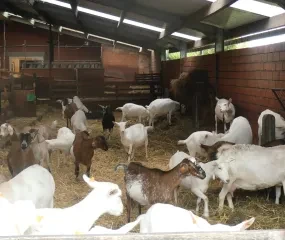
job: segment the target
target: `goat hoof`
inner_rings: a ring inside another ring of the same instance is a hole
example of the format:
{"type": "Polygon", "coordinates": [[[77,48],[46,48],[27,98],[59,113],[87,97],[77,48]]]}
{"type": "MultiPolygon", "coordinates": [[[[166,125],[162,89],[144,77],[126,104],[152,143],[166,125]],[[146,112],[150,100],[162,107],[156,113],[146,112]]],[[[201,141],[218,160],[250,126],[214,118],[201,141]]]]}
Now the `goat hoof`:
{"type": "Polygon", "coordinates": [[[209,213],[204,213],[202,216],[207,219],[209,218],[209,213]]]}

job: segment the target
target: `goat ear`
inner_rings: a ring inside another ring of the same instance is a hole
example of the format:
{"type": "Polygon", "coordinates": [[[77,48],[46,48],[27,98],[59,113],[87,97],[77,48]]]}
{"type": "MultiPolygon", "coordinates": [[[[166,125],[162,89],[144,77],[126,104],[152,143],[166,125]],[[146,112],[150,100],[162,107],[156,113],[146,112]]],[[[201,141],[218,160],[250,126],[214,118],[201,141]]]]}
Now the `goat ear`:
{"type": "Polygon", "coordinates": [[[248,228],[254,223],[255,219],[253,216],[251,219],[244,221],[243,222],[239,224],[234,227],[235,229],[240,231],[242,230],[246,230],[248,228]]]}
{"type": "Polygon", "coordinates": [[[105,107],[99,104],[98,105],[99,107],[103,108],[105,107]]]}
{"type": "Polygon", "coordinates": [[[9,135],[11,135],[12,136],[14,131],[11,125],[8,124],[7,130],[8,130],[9,135]]]}
{"type": "Polygon", "coordinates": [[[216,101],[219,101],[219,98],[215,97],[216,101]]]}
{"type": "Polygon", "coordinates": [[[109,196],[112,196],[117,194],[118,193],[118,189],[113,189],[109,192],[109,196]]]}
{"type": "Polygon", "coordinates": [[[96,182],[93,177],[89,178],[86,174],[83,175],[83,179],[91,188],[95,188],[97,184],[97,180],[96,182]]]}
{"type": "Polygon", "coordinates": [[[200,144],[200,147],[204,149],[206,151],[211,147],[203,144],[200,144]]]}
{"type": "Polygon", "coordinates": [[[228,98],[230,99],[228,100],[229,104],[232,103],[232,98],[228,98]]]}

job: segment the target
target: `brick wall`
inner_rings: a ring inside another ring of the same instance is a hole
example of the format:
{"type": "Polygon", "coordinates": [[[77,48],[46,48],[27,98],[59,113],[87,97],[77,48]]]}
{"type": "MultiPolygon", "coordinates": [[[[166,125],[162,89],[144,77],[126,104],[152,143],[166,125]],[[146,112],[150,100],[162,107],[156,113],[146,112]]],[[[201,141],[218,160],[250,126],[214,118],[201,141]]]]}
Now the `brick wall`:
{"type": "MultiPolygon", "coordinates": [[[[29,25],[12,22],[7,22],[6,29],[6,34],[7,54],[12,53],[21,53],[23,54],[27,53],[27,57],[30,52],[35,53],[39,53],[43,55],[45,60],[48,60],[49,51],[48,44],[48,31],[43,29],[35,28],[29,25]],[[10,47],[17,45],[23,45],[25,42],[27,46],[28,45],[35,45],[32,47],[10,47]]],[[[64,35],[59,35],[60,46],[65,46],[67,45],[76,47],[72,48],[60,47],[59,52],[57,47],[55,47],[54,52],[54,59],[57,60],[99,60],[101,55],[101,45],[96,43],[90,43],[90,47],[87,48],[83,47],[79,47],[84,44],[85,40],[76,38],[70,36],[64,35]]],[[[58,39],[58,34],[53,32],[53,37],[55,44],[58,39]]],[[[0,48],[1,62],[3,59],[3,48],[0,48]]],[[[7,56],[5,64],[6,64],[6,69],[9,65],[9,57],[7,56]]],[[[3,32],[3,24],[0,24],[1,30],[1,37],[3,32]]],[[[3,46],[3,36],[0,39],[0,45],[3,46]]],[[[2,64],[3,67],[3,61],[2,64]]]]}
{"type": "MultiPolygon", "coordinates": [[[[219,53],[218,97],[232,98],[237,110],[237,114],[245,117],[250,121],[254,136],[254,141],[257,142],[257,120],[260,113],[266,109],[270,109],[285,116],[285,113],[272,91],[272,88],[285,88],[285,43],[281,43],[267,46],[236,50],[219,53]]],[[[215,84],[216,70],[216,59],[215,55],[205,55],[207,56],[194,57],[171,61],[163,62],[162,65],[163,76],[165,76],[164,81],[165,86],[168,86],[170,80],[179,76],[180,72],[199,68],[208,69],[211,83],[215,84]],[[180,62],[180,68],[177,66],[180,62]]]]}
{"type": "MultiPolygon", "coordinates": [[[[82,47],[85,41],[85,40],[76,38],[63,34],[59,36],[60,46],[59,52],[56,46],[54,50],[54,60],[68,60],[77,61],[100,60],[102,57],[103,65],[105,69],[105,75],[117,78],[118,80],[125,81],[134,81],[134,77],[135,73],[147,73],[151,72],[151,69],[159,69],[157,61],[151,61],[151,52],[148,51],[140,54],[137,49],[133,51],[128,48],[121,47],[119,45],[114,48],[102,45],[102,56],[101,55],[101,44],[90,42],[90,47],[82,47]],[[63,47],[67,45],[76,47],[71,48],[63,47]]],[[[38,45],[38,47],[33,46],[33,47],[9,47],[7,49],[8,54],[17,52],[24,54],[25,50],[28,53],[38,53],[42,56],[44,56],[44,60],[48,60],[49,51],[48,44],[49,35],[48,31],[19,23],[11,22],[7,22],[6,29],[6,40],[7,46],[18,45],[23,45],[25,40],[27,45],[38,45]]],[[[54,42],[56,43],[58,39],[58,33],[53,33],[54,42]]],[[[9,65],[9,58],[7,55],[5,64],[7,69],[9,65]]],[[[0,48],[1,62],[3,59],[3,48],[0,48]]],[[[3,32],[3,24],[0,24],[1,37],[3,32]]],[[[3,46],[3,36],[0,39],[0,45],[3,46]]]]}
{"type": "Polygon", "coordinates": [[[267,108],[284,115],[282,108],[271,89],[274,88],[285,88],[285,43],[277,44],[253,48],[236,50],[225,52],[220,54],[219,81],[218,86],[219,92],[219,96],[228,98],[232,97],[234,103],[237,107],[238,114],[248,118],[254,131],[255,139],[256,141],[257,129],[257,121],[259,114],[267,108]]]}
{"type": "Polygon", "coordinates": [[[107,46],[103,46],[102,53],[102,59],[105,70],[106,75],[108,80],[125,81],[134,81],[135,73],[150,73],[151,69],[150,52],[145,53],[141,53],[135,48],[134,51],[124,48],[115,48],[107,46]]]}

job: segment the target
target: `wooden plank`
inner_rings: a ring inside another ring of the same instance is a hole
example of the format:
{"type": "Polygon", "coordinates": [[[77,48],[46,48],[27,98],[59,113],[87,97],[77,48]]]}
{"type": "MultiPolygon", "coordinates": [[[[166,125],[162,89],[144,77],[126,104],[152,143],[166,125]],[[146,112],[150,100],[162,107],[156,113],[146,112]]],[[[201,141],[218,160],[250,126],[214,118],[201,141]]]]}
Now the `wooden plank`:
{"type": "Polygon", "coordinates": [[[239,240],[285,240],[285,230],[246,230],[248,231],[230,232],[201,232],[193,233],[195,232],[185,233],[172,233],[162,234],[163,233],[156,234],[137,234],[107,235],[76,235],[64,236],[66,235],[58,236],[25,236],[1,237],[2,240],[39,240],[102,240],[198,240],[226,240],[230,239],[239,240]]]}

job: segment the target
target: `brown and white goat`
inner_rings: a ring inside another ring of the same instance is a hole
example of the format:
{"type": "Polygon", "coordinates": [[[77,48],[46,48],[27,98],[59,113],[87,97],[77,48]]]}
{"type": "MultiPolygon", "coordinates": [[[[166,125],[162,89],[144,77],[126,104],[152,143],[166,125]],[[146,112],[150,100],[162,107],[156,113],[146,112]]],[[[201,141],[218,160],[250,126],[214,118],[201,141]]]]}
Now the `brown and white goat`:
{"type": "Polygon", "coordinates": [[[186,157],[184,160],[171,170],[167,171],[160,170],[155,168],[151,169],[144,166],[140,163],[131,162],[131,163],[127,165],[123,164],[118,164],[115,169],[115,171],[121,167],[123,167],[125,171],[125,178],[127,201],[127,221],[130,222],[131,206],[134,201],[138,203],[139,210],[139,214],[141,214],[141,206],[148,206],[157,203],[166,203],[175,202],[177,205],[177,199],[175,199],[174,191],[179,187],[181,180],[187,176],[192,175],[201,179],[205,179],[206,175],[203,169],[195,162],[190,161],[186,157]]]}
{"type": "Polygon", "coordinates": [[[69,104],[66,104],[66,107],[64,111],[64,116],[66,119],[67,123],[67,127],[71,126],[71,119],[74,114],[78,109],[77,105],[73,102],[69,104]]]}
{"type": "Polygon", "coordinates": [[[31,135],[28,133],[20,133],[19,135],[19,139],[14,129],[11,139],[11,143],[12,143],[10,151],[8,154],[7,159],[7,164],[12,177],[14,177],[18,174],[23,170],[32,165],[40,163],[35,159],[33,151],[30,147],[22,147],[22,142],[24,141],[31,142],[32,140],[31,135]]]}
{"type": "Polygon", "coordinates": [[[96,149],[99,148],[107,152],[108,148],[107,142],[104,136],[97,136],[94,138],[90,138],[89,132],[85,131],[81,131],[83,132],[78,132],[76,133],[74,141],[70,151],[75,160],[75,172],[76,178],[78,178],[79,172],[79,165],[80,163],[86,166],[87,168],[86,174],[90,177],[90,171],[95,148],[96,149]]]}

